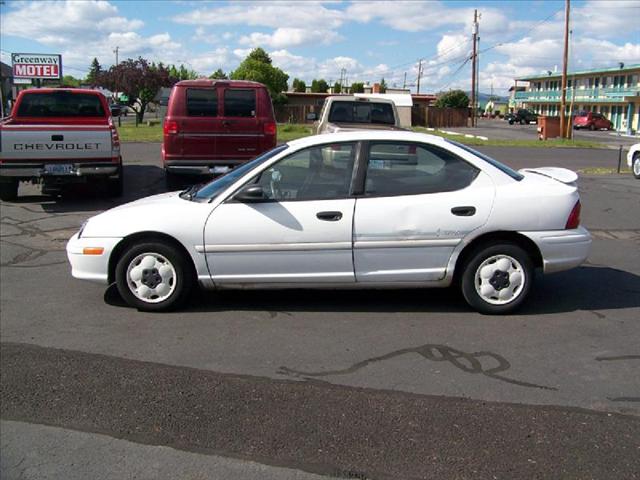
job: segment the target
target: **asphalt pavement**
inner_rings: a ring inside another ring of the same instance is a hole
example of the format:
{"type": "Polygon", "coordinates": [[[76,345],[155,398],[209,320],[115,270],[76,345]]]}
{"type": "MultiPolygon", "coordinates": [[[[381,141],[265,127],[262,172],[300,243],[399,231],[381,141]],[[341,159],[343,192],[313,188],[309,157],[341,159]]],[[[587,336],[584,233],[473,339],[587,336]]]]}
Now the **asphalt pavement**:
{"type": "MultiPolygon", "coordinates": [[[[595,236],[590,260],[579,269],[538,278],[531,300],[517,315],[490,318],[471,311],[456,290],[228,292],[196,294],[185,311],[163,314],[141,313],[124,306],[115,289],[71,279],[64,251],[65,242],[86,218],[113,205],[164,190],[158,144],[124,144],[126,197],[116,202],[96,192],[80,191],[60,199],[41,196],[33,186],[22,187],[19,201],[0,204],[0,409],[1,423],[0,477],[7,478],[314,478],[318,475],[342,478],[638,478],[640,467],[640,219],[640,182],[627,175],[581,176],[583,222],[595,236]]],[[[580,169],[611,162],[611,150],[505,149],[490,152],[513,167],[559,165],[580,169]]]]}

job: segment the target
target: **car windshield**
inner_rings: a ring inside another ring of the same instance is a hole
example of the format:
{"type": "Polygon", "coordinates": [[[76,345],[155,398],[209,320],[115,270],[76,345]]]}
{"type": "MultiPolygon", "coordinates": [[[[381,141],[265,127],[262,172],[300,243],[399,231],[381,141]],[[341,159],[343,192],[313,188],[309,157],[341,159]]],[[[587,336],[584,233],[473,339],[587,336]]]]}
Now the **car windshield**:
{"type": "Polygon", "coordinates": [[[200,187],[190,198],[193,200],[201,201],[210,200],[214,198],[249,171],[280,153],[288,148],[288,144],[282,144],[266,152],[252,160],[240,166],[235,168],[225,175],[218,177],[200,187]]]}
{"type": "Polygon", "coordinates": [[[450,140],[446,140],[447,142],[452,144],[484,160],[490,164],[504,173],[508,175],[512,178],[518,181],[522,180],[524,176],[516,171],[496,160],[480,152],[460,143],[450,140]]]}

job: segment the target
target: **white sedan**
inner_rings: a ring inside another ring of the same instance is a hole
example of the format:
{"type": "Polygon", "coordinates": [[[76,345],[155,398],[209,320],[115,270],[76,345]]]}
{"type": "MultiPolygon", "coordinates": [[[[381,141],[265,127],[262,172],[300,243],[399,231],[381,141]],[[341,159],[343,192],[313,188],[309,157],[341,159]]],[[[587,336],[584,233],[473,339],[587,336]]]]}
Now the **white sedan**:
{"type": "Polygon", "coordinates": [[[590,233],[580,225],[580,204],[575,172],[559,168],[525,169],[517,172],[474,150],[439,137],[409,132],[364,131],[313,136],[283,144],[201,187],[149,197],[111,209],[88,220],[66,245],[74,277],[108,284],[114,282],[128,304],[142,310],[156,311],[174,308],[185,301],[196,284],[208,289],[241,288],[384,288],[460,286],[467,303],[482,313],[499,314],[511,312],[521,305],[530,292],[536,268],[548,273],[578,267],[587,257],[591,243],[590,233]]]}

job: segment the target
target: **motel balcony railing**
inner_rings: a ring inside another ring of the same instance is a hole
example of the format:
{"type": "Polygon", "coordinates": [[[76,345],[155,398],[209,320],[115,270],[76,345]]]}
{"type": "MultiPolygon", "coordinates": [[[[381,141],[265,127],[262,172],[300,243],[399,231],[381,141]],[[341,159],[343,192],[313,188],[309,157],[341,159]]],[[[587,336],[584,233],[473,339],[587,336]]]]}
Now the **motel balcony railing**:
{"type": "MultiPolygon", "coordinates": [[[[629,97],[636,97],[640,96],[640,87],[631,88],[609,87],[603,88],[581,89],[575,89],[575,97],[573,88],[568,88],[566,97],[569,102],[573,97],[576,102],[622,102],[627,101],[629,97]]],[[[559,102],[561,98],[561,90],[532,90],[534,91],[515,92],[515,100],[523,102],[559,102]]]]}

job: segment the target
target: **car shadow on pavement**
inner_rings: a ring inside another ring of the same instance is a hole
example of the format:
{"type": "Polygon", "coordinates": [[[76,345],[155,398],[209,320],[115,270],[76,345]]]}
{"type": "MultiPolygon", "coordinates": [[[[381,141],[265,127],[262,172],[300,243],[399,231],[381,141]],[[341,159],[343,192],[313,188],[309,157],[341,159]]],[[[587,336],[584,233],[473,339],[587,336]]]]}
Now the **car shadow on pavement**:
{"type": "Polygon", "coordinates": [[[106,185],[99,183],[87,183],[74,185],[65,189],[60,195],[43,195],[37,187],[29,185],[20,187],[23,193],[26,189],[26,194],[21,193],[17,199],[6,204],[26,206],[33,205],[40,206],[47,213],[75,213],[101,211],[148,196],[165,192],[164,171],[157,166],[143,165],[124,165],[124,192],[122,196],[113,198],[108,197],[106,191],[106,185]]]}
{"type": "MultiPolygon", "coordinates": [[[[193,294],[189,302],[181,310],[187,312],[244,311],[297,312],[465,312],[473,313],[472,309],[468,306],[457,288],[433,289],[374,290],[248,290],[198,291],[193,294]]],[[[574,270],[538,278],[528,302],[515,315],[535,315],[581,311],[589,311],[601,318],[607,316],[599,310],[634,308],[640,307],[640,276],[614,268],[585,266],[574,270]]],[[[104,301],[113,306],[127,307],[112,284],[105,293],[104,301]]]]}

